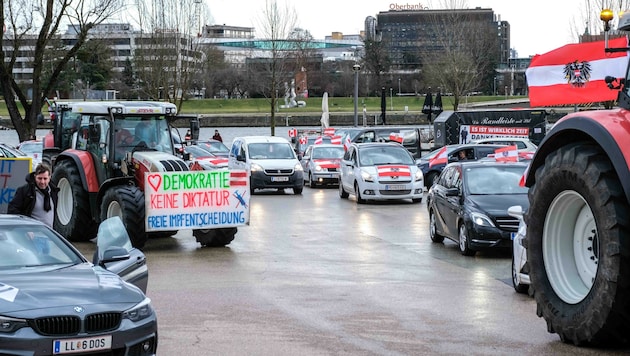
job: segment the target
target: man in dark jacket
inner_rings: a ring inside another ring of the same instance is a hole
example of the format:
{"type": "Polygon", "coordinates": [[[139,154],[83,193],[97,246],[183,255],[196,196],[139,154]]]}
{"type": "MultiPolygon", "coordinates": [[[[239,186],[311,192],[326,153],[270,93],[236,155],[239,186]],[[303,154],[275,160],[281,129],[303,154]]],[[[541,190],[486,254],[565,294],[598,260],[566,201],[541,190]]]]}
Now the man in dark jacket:
{"type": "Polygon", "coordinates": [[[51,168],[46,164],[40,163],[33,172],[26,176],[27,183],[17,189],[13,198],[8,206],[7,213],[23,215],[37,219],[52,227],[53,225],[58,199],[58,193],[59,189],[51,183],[51,168]]]}

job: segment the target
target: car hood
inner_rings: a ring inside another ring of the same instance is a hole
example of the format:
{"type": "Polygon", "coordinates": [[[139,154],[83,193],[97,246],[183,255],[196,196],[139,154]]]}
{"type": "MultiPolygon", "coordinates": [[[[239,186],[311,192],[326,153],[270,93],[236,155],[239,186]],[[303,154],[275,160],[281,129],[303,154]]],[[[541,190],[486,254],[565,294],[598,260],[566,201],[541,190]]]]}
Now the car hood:
{"type": "Polygon", "coordinates": [[[54,270],[43,270],[39,272],[8,274],[0,274],[0,314],[26,310],[35,310],[43,307],[48,308],[57,308],[67,306],[121,303],[128,303],[133,304],[141,302],[145,297],[141,290],[134,286],[123,281],[116,275],[102,268],[86,263],[67,268],[54,270]]]}
{"type": "Polygon", "coordinates": [[[296,164],[299,164],[299,160],[298,162],[297,159],[290,158],[292,159],[258,159],[252,160],[252,163],[256,163],[262,167],[266,170],[271,169],[293,169],[296,164]]]}
{"type": "Polygon", "coordinates": [[[507,210],[510,206],[517,205],[521,205],[525,211],[529,205],[528,197],[527,194],[504,194],[500,195],[470,195],[468,198],[477,208],[492,216],[507,216],[507,210]]]}

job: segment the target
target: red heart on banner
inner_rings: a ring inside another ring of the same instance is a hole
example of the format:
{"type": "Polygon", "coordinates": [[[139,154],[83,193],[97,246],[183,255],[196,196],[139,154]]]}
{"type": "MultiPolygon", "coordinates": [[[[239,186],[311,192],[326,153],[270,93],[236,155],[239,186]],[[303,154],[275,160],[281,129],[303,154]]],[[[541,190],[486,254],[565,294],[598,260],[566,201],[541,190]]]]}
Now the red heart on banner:
{"type": "Polygon", "coordinates": [[[162,179],[160,175],[149,175],[148,177],[148,181],[150,185],[154,190],[154,191],[158,191],[162,181],[162,179]]]}

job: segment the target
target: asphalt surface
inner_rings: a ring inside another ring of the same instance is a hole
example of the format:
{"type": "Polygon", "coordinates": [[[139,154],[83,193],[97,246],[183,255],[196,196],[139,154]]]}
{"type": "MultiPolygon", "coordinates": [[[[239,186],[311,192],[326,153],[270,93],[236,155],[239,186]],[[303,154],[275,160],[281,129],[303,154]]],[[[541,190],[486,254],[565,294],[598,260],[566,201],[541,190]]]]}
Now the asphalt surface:
{"type": "MultiPolygon", "coordinates": [[[[428,216],[425,201],[414,205],[411,201],[357,205],[353,197],[340,199],[336,188],[305,188],[301,196],[290,192],[262,191],[252,197],[250,226],[240,227],[235,240],[225,248],[200,248],[189,230],[183,230],[173,237],[149,240],[145,248],[150,274],[148,293],[158,314],[159,328],[158,355],[513,355],[574,355],[628,354],[630,350],[578,348],[561,342],[557,335],[548,333],[544,320],[535,315],[535,302],[528,296],[515,293],[510,283],[510,252],[479,253],[474,257],[463,257],[454,242],[432,243],[428,234],[428,216]]],[[[78,247],[90,257],[93,250],[93,243],[78,243],[78,247]]]]}

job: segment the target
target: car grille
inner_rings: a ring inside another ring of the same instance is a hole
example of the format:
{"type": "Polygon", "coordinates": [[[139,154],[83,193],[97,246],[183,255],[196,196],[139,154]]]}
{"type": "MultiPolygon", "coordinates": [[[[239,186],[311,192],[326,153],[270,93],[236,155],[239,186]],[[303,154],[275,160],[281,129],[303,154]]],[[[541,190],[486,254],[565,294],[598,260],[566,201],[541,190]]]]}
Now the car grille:
{"type": "Polygon", "coordinates": [[[270,175],[289,175],[293,174],[293,169],[265,169],[265,174],[270,175]]]}
{"type": "Polygon", "coordinates": [[[177,160],[163,160],[159,162],[162,164],[166,171],[187,171],[189,170],[187,165],[183,161],[177,160]]]}
{"type": "Polygon", "coordinates": [[[495,220],[497,224],[498,227],[502,230],[512,232],[517,232],[518,230],[519,222],[517,218],[512,217],[508,216],[503,216],[505,217],[496,217],[495,220]]]}
{"type": "MultiPolygon", "coordinates": [[[[34,320],[33,330],[42,335],[53,336],[60,336],[75,335],[81,332],[81,325],[82,321],[79,317],[73,316],[58,316],[54,317],[40,318],[34,320]]],[[[108,331],[116,329],[121,323],[121,313],[100,313],[96,314],[88,315],[84,322],[84,332],[89,333],[95,333],[108,331]]]]}
{"type": "Polygon", "coordinates": [[[338,169],[336,168],[326,168],[324,169],[328,172],[338,172],[338,169]]]}
{"type": "Polygon", "coordinates": [[[407,195],[411,193],[411,190],[379,190],[379,193],[384,196],[392,196],[403,195],[407,195]]]}

